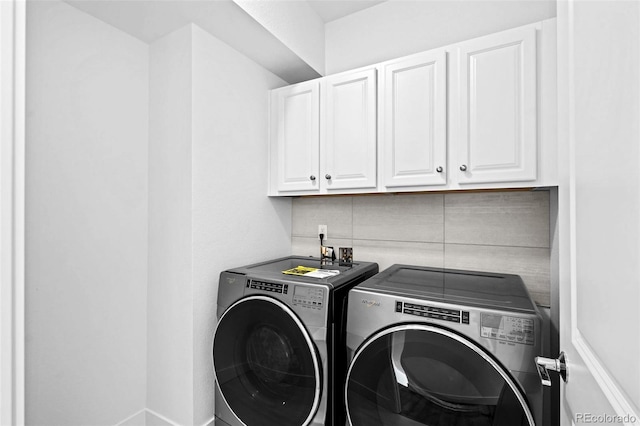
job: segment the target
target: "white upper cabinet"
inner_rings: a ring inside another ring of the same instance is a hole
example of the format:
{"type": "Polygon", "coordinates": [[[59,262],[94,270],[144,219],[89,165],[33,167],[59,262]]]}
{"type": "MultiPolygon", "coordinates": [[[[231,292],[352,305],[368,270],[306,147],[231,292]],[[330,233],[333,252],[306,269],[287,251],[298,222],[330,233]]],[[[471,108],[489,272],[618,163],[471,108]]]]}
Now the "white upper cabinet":
{"type": "Polygon", "coordinates": [[[320,142],[319,127],[319,82],[315,80],[271,91],[271,164],[270,171],[272,188],[274,184],[278,192],[313,192],[319,189],[319,146],[320,142]]]}
{"type": "Polygon", "coordinates": [[[328,77],[322,80],[321,87],[322,96],[321,109],[321,157],[320,168],[322,175],[322,184],[327,191],[354,189],[367,189],[375,190],[377,182],[376,151],[376,69],[369,69],[364,71],[352,72],[328,77]]]}
{"type": "Polygon", "coordinates": [[[271,101],[270,174],[269,195],[301,195],[334,193],[373,192],[377,190],[377,156],[376,135],[377,101],[376,68],[369,68],[301,83],[271,91],[271,101]]]}
{"type": "Polygon", "coordinates": [[[553,186],[558,185],[557,123],[556,19],[539,22],[347,72],[271,91],[271,119],[269,195],[343,194],[448,190],[466,190],[553,186]]]}
{"type": "Polygon", "coordinates": [[[384,188],[409,187],[431,185],[443,185],[447,183],[447,75],[446,50],[441,49],[387,62],[380,65],[381,78],[379,124],[383,179],[384,188]]]}
{"type": "Polygon", "coordinates": [[[537,69],[536,28],[529,26],[471,40],[459,45],[458,108],[459,127],[452,143],[456,152],[455,158],[457,163],[452,165],[456,174],[455,179],[460,183],[534,181],[537,177],[537,69]]]}

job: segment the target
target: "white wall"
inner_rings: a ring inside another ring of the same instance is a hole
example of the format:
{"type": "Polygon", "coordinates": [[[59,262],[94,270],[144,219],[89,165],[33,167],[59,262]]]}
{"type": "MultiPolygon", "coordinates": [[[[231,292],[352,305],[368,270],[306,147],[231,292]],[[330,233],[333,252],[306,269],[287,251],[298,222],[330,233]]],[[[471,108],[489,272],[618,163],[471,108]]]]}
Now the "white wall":
{"type": "Polygon", "coordinates": [[[200,425],[213,416],[213,402],[212,340],[215,323],[215,312],[219,274],[225,269],[289,254],[291,250],[291,200],[266,198],[268,115],[267,90],[282,86],[285,82],[195,25],[193,35],[193,258],[194,292],[194,382],[195,425],[200,425]]]}
{"type": "Polygon", "coordinates": [[[266,198],[267,152],[267,89],[284,85],[283,81],[195,25],[189,25],[153,43],[150,49],[150,212],[149,300],[148,317],[148,409],[178,424],[204,425],[214,416],[213,398],[212,339],[216,321],[216,300],[219,274],[225,269],[290,254],[291,200],[266,198]]]}
{"type": "Polygon", "coordinates": [[[27,9],[26,274],[26,420],[29,425],[112,425],[144,407],[146,388],[147,181],[148,65],[147,45],[63,3],[30,1],[27,9]]]}
{"type": "Polygon", "coordinates": [[[148,303],[147,408],[183,425],[193,424],[193,362],[192,358],[193,336],[192,237],[192,54],[192,34],[190,26],[186,26],[150,44],[149,111],[149,266],[148,303]]]}
{"type": "Polygon", "coordinates": [[[101,425],[149,423],[206,424],[213,416],[213,375],[211,367],[211,343],[214,326],[218,275],[227,268],[291,253],[291,200],[266,198],[267,139],[267,90],[284,85],[284,81],[196,26],[189,25],[147,45],[62,2],[29,2],[28,86],[27,289],[27,420],[29,424],[101,425]]]}
{"type": "Polygon", "coordinates": [[[556,9],[555,0],[481,1],[483,0],[449,1],[390,0],[362,11],[328,23],[325,27],[326,65],[326,73],[331,74],[446,45],[487,34],[555,17],[556,9]]]}

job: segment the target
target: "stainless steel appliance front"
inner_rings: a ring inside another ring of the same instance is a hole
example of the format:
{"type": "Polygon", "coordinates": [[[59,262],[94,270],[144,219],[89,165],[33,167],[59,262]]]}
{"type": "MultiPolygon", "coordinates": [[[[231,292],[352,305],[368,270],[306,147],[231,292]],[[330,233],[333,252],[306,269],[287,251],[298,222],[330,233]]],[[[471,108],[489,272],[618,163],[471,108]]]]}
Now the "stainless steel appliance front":
{"type": "Polygon", "coordinates": [[[345,265],[321,265],[318,259],[293,256],[225,271],[220,276],[218,300],[218,319],[213,342],[213,366],[216,380],[215,395],[216,425],[293,426],[344,424],[344,412],[342,390],[347,361],[344,351],[335,351],[336,346],[344,348],[346,297],[350,288],[377,273],[377,264],[362,262],[345,265]],[[282,273],[298,266],[338,270],[339,274],[324,278],[312,278],[282,273]]]}
{"type": "Polygon", "coordinates": [[[542,424],[542,388],[537,376],[534,360],[541,352],[541,317],[518,276],[395,265],[350,290],[347,326],[347,344],[351,360],[345,388],[345,398],[349,424],[356,426],[394,425],[471,425],[512,426],[542,424]]]}

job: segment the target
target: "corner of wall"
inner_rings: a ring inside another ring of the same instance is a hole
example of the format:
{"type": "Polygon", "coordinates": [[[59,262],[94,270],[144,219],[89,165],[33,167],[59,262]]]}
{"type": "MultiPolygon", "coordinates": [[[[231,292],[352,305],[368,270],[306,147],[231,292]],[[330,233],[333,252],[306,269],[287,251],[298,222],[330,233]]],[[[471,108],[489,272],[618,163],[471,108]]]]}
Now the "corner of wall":
{"type": "Polygon", "coordinates": [[[147,422],[146,421],[146,409],[143,409],[138,412],[123,420],[116,424],[115,426],[146,426],[147,422]]]}
{"type": "Polygon", "coordinates": [[[192,241],[192,121],[193,25],[188,24],[150,44],[149,97],[149,283],[147,293],[148,311],[147,320],[147,411],[151,414],[149,418],[171,418],[182,424],[191,424],[193,417],[193,364],[192,357],[193,337],[193,276],[192,241]],[[161,410],[162,415],[151,410],[161,410]]]}

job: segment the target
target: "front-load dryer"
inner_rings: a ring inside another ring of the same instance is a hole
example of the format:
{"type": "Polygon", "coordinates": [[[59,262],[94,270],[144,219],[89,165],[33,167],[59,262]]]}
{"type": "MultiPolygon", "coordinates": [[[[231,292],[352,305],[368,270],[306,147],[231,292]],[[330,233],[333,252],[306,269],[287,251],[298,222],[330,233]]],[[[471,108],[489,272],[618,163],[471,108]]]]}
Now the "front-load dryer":
{"type": "Polygon", "coordinates": [[[321,264],[319,259],[293,256],[228,270],[220,274],[217,312],[218,320],[213,339],[213,364],[215,376],[215,425],[275,426],[344,425],[344,381],[347,365],[345,345],[345,320],[348,289],[379,272],[377,263],[357,262],[346,264],[321,264]]]}
{"type": "Polygon", "coordinates": [[[347,345],[351,360],[345,387],[348,424],[355,426],[409,426],[430,425],[525,426],[542,425],[542,387],[533,359],[542,354],[541,317],[519,276],[402,265],[394,265],[350,290],[347,326],[347,345]]]}

